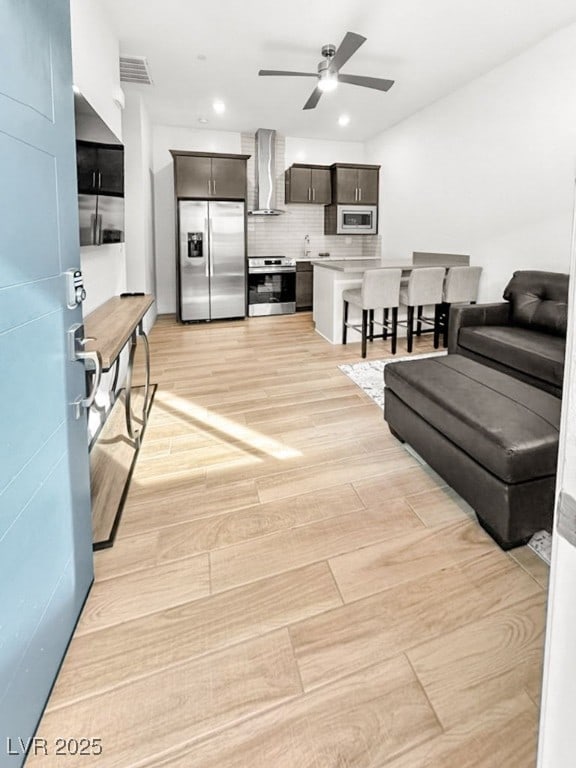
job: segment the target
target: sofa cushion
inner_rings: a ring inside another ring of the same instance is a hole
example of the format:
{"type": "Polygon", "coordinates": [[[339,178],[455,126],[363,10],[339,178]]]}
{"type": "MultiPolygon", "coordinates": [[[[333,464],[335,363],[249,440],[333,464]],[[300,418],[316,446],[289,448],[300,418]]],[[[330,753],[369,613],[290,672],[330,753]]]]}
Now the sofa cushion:
{"type": "Polygon", "coordinates": [[[503,297],[511,303],[511,318],[514,325],[538,330],[565,337],[567,330],[567,309],[569,276],[567,274],[541,271],[516,271],[504,291],[503,297]]]}
{"type": "Polygon", "coordinates": [[[555,475],[556,469],[561,401],[555,396],[460,355],[449,355],[445,357],[392,363],[385,367],[385,383],[405,404],[453,443],[501,480],[510,484],[555,475]]]}
{"type": "Polygon", "coordinates": [[[563,381],[565,348],[565,339],[548,333],[515,326],[474,326],[461,328],[458,339],[458,345],[479,355],[490,359],[561,389],[563,381]]]}

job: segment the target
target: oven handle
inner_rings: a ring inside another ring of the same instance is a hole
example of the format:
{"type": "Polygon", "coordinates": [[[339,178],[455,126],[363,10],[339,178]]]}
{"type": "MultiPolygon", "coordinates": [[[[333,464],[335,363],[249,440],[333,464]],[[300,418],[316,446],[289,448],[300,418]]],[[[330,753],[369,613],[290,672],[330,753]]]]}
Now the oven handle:
{"type": "Polygon", "coordinates": [[[295,273],[296,271],[295,267],[250,267],[247,274],[260,274],[295,273]]]}

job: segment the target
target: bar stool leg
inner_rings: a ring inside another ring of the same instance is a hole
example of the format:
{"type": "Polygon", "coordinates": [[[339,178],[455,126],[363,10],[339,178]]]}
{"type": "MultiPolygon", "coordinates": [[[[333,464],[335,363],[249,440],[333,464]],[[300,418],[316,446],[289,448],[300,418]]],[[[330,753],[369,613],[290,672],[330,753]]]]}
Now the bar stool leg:
{"type": "Polygon", "coordinates": [[[443,306],[442,326],[443,330],[443,346],[445,349],[448,345],[449,315],[450,317],[450,304],[446,303],[443,306]]]}
{"type": "Polygon", "coordinates": [[[388,308],[387,308],[383,310],[383,339],[387,341],[388,335],[388,328],[389,312],[388,308]]]}
{"type": "Polygon", "coordinates": [[[442,321],[442,311],[441,306],[437,304],[435,306],[433,335],[434,339],[434,349],[438,349],[439,345],[439,340],[442,321]]]}
{"type": "Polygon", "coordinates": [[[361,350],[362,358],[366,357],[367,336],[368,332],[368,310],[364,309],[362,311],[362,341],[361,350]]]}
{"type": "Polygon", "coordinates": [[[343,303],[343,315],[342,338],[342,344],[346,346],[347,340],[347,328],[348,316],[349,304],[346,300],[343,303]]]}
{"type": "Polygon", "coordinates": [[[374,310],[372,309],[370,310],[369,311],[369,340],[372,344],[373,341],[374,335],[374,310]]]}
{"type": "Polygon", "coordinates": [[[407,349],[408,353],[412,353],[413,343],[413,336],[414,330],[413,326],[414,316],[414,306],[407,306],[407,349]]]}
{"type": "Polygon", "coordinates": [[[416,330],[416,334],[418,337],[421,336],[422,326],[420,319],[422,315],[423,311],[423,306],[418,306],[417,309],[417,317],[416,330]]]}
{"type": "Polygon", "coordinates": [[[391,348],[392,354],[396,354],[397,342],[397,334],[398,312],[398,308],[394,307],[392,310],[392,318],[391,341],[391,348]]]}

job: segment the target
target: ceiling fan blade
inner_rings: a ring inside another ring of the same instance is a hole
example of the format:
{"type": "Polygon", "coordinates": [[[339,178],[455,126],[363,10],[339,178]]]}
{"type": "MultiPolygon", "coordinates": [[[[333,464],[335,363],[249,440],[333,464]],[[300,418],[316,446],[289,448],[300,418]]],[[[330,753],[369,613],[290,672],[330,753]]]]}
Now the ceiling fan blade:
{"type": "Polygon", "coordinates": [[[369,77],[353,75],[339,74],[338,77],[339,82],[375,89],[383,91],[388,91],[394,83],[394,81],[380,78],[369,77]]]}
{"type": "Polygon", "coordinates": [[[260,70],[258,73],[259,76],[287,76],[310,77],[318,77],[318,73],[311,73],[301,72],[287,71],[265,70],[260,70]]]}
{"type": "Polygon", "coordinates": [[[351,32],[347,32],[330,63],[330,69],[333,71],[338,71],[350,58],[367,39],[361,35],[351,32]]]}
{"type": "Polygon", "coordinates": [[[320,99],[322,92],[317,86],[313,91],[303,108],[305,110],[312,109],[316,107],[320,99]]]}

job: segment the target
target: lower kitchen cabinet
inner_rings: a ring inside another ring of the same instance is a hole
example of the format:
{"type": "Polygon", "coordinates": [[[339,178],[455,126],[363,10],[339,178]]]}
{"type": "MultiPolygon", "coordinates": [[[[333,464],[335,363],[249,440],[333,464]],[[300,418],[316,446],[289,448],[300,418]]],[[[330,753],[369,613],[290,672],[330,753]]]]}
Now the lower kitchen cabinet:
{"type": "Polygon", "coordinates": [[[310,262],[304,261],[300,261],[296,263],[296,311],[304,311],[312,309],[313,301],[313,266],[310,262]]]}

